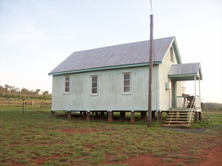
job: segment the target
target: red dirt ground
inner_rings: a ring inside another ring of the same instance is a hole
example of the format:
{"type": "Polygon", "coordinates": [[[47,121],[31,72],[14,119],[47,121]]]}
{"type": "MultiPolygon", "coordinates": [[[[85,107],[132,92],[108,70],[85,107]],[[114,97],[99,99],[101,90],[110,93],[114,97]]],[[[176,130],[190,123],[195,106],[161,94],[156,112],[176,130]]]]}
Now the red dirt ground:
{"type": "Polygon", "coordinates": [[[153,157],[150,153],[146,155],[138,155],[137,157],[129,158],[124,161],[120,162],[112,162],[105,160],[107,161],[103,164],[114,164],[112,165],[119,164],[126,164],[132,166],[155,166],[153,165],[159,166],[168,165],[172,165],[195,166],[222,166],[222,144],[221,147],[217,147],[210,150],[204,149],[200,151],[201,158],[204,158],[203,161],[199,162],[188,163],[184,163],[182,159],[176,159],[172,162],[164,163],[163,158],[164,157],[153,157]]]}
{"type": "MultiPolygon", "coordinates": [[[[120,164],[126,164],[132,166],[152,166],[157,165],[155,166],[172,165],[192,166],[222,166],[222,144],[220,144],[220,145],[214,148],[210,149],[203,149],[200,151],[200,155],[202,159],[202,161],[201,162],[197,162],[187,163],[187,164],[183,162],[183,159],[179,158],[180,159],[176,159],[172,162],[167,162],[167,163],[163,161],[163,157],[153,157],[151,154],[151,153],[140,155],[139,155],[136,157],[129,158],[123,161],[119,162],[113,162],[111,156],[107,156],[106,161],[102,164],[111,164],[115,165],[120,164]]],[[[34,159],[30,160],[30,163],[40,165],[45,161],[60,157],[62,156],[54,155],[54,156],[37,159],[34,159]]],[[[87,145],[88,146],[93,149],[93,145],[91,144],[87,145]]],[[[24,164],[19,164],[19,166],[22,166],[26,164],[24,164]]],[[[12,166],[14,165],[13,162],[11,164],[12,166]]]]}
{"type": "MultiPolygon", "coordinates": [[[[222,166],[222,134],[221,132],[218,136],[219,141],[216,147],[212,147],[209,149],[199,149],[199,155],[196,157],[200,157],[200,161],[194,161],[189,163],[185,163],[183,158],[187,156],[187,152],[182,150],[181,155],[184,157],[178,158],[173,160],[173,162],[164,162],[164,156],[162,157],[155,157],[151,155],[151,153],[135,156],[137,157],[130,157],[123,161],[118,162],[114,162],[113,160],[113,156],[111,156],[107,155],[104,163],[102,163],[103,165],[107,164],[111,164],[115,165],[120,164],[126,164],[132,166],[158,166],[169,165],[180,166],[178,165],[187,166],[222,166]]],[[[92,132],[96,132],[99,130],[97,129],[86,128],[84,129],[63,129],[65,130],[58,129],[62,132],[67,133],[80,133],[82,134],[92,132]]],[[[55,155],[54,156],[46,157],[45,158],[33,159],[30,160],[30,163],[40,165],[44,163],[44,161],[50,160],[61,157],[62,156],[55,155]]],[[[90,148],[94,148],[94,144],[88,144],[84,147],[90,148]]],[[[208,143],[208,141],[213,141],[211,140],[207,140],[204,142],[208,143]]],[[[24,164],[19,164],[19,166],[22,166],[26,164],[24,164]]],[[[11,165],[16,165],[18,164],[13,164],[11,161],[11,165]]],[[[13,146],[13,144],[11,144],[7,146],[13,146]]]]}

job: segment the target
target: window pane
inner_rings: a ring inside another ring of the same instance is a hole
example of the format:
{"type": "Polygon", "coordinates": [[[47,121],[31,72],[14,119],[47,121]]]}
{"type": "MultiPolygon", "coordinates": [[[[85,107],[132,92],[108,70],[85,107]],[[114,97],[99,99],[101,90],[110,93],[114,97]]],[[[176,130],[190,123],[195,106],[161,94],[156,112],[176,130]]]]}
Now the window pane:
{"type": "Polygon", "coordinates": [[[69,87],[66,87],[65,90],[65,92],[69,92],[69,87]]]}
{"type": "Polygon", "coordinates": [[[92,88],[92,93],[95,94],[97,93],[97,88],[92,88]]]}
{"type": "Polygon", "coordinates": [[[130,92],[130,87],[124,87],[124,92],[130,92]]]}
{"type": "Polygon", "coordinates": [[[130,79],[130,74],[124,74],[124,81],[126,79],[130,79]]]}
{"type": "Polygon", "coordinates": [[[92,80],[91,85],[91,94],[97,94],[98,92],[97,88],[98,86],[98,82],[97,84],[98,78],[98,76],[91,76],[91,82],[92,80]]]}
{"type": "Polygon", "coordinates": [[[69,80],[70,82],[70,77],[69,76],[65,76],[65,85],[64,89],[65,87],[65,92],[69,92],[70,91],[69,86],[70,88],[70,84],[69,80]]]}
{"type": "Polygon", "coordinates": [[[92,82],[96,82],[97,80],[97,76],[93,76],[92,78],[92,82]]]}
{"type": "Polygon", "coordinates": [[[97,82],[93,83],[92,84],[92,88],[97,88],[97,82]]]}
{"type": "Polygon", "coordinates": [[[67,81],[69,81],[69,76],[66,76],[65,79],[67,81]]]}
{"type": "Polygon", "coordinates": [[[130,80],[124,80],[124,87],[126,85],[130,85],[130,80]]]}

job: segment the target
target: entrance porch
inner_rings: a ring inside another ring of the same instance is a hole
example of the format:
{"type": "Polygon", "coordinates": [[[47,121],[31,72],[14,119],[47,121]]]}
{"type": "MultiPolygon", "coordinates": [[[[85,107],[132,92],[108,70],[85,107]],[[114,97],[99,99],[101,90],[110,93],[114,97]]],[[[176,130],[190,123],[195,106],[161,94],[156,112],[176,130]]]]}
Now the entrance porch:
{"type": "Polygon", "coordinates": [[[172,90],[172,104],[167,116],[164,126],[189,126],[191,122],[197,123],[198,118],[200,122],[201,120],[201,91],[200,80],[202,80],[202,75],[200,63],[191,63],[187,64],[182,64],[172,65],[172,66],[168,74],[169,79],[171,80],[172,90]],[[182,95],[177,95],[177,82],[179,81],[193,81],[194,83],[194,91],[193,95],[186,94],[182,93],[182,95]]]}

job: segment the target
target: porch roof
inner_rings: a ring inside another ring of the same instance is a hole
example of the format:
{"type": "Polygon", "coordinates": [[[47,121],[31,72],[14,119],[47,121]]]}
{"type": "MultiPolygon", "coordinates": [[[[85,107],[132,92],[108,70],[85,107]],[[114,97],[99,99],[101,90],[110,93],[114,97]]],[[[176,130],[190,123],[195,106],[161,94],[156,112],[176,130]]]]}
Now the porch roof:
{"type": "Polygon", "coordinates": [[[196,79],[198,79],[202,80],[203,77],[202,76],[201,66],[200,63],[188,63],[186,64],[178,64],[172,65],[170,70],[168,74],[168,77],[174,80],[180,81],[193,80],[194,80],[196,75],[196,79]]]}

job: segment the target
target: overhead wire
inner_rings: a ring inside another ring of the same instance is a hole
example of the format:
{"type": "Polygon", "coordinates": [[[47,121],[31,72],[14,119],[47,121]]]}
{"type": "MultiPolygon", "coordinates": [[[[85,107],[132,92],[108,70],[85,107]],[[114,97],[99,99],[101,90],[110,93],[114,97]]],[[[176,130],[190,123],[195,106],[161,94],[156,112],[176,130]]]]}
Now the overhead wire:
{"type": "Polygon", "coordinates": [[[152,15],[153,13],[152,4],[152,0],[150,0],[151,13],[152,15]]]}

